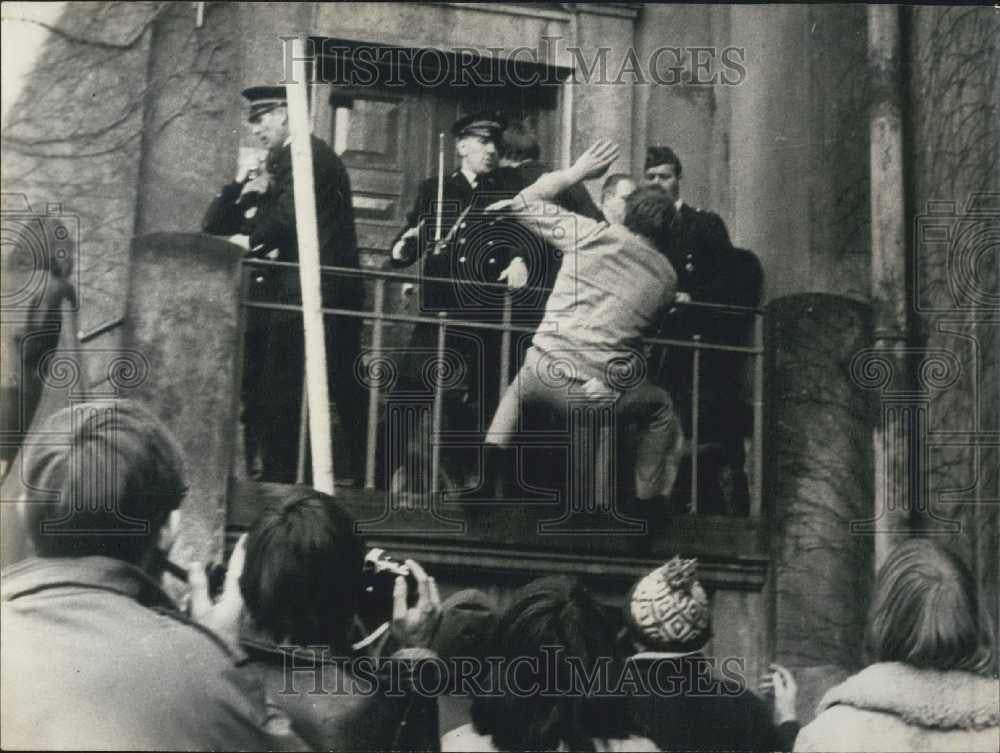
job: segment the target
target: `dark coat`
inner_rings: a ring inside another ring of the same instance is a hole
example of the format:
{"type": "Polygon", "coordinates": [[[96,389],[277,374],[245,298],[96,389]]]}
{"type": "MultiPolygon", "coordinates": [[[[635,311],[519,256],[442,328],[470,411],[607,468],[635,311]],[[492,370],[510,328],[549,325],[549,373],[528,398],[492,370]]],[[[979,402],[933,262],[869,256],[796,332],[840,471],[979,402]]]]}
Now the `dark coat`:
{"type": "Polygon", "coordinates": [[[633,657],[630,661],[639,669],[640,691],[630,697],[638,734],[649,737],[664,751],[790,751],[799,729],[798,722],[787,722],[779,727],[774,726],[768,705],[746,688],[744,677],[735,675],[731,677],[711,671],[704,657],[689,656],[669,659],[633,657]]]}
{"type": "Polygon", "coordinates": [[[497,170],[487,175],[479,176],[475,190],[461,171],[455,171],[444,178],[443,189],[441,236],[444,243],[434,244],[437,212],[437,177],[428,178],[421,183],[415,203],[407,218],[406,230],[419,226],[421,232],[417,238],[408,239],[404,247],[404,258],[391,260],[394,267],[408,267],[423,257],[423,275],[427,277],[450,278],[455,283],[426,283],[422,292],[422,310],[426,313],[445,311],[454,316],[480,321],[496,319],[502,307],[502,290],[477,288],[476,283],[495,283],[516,251],[501,242],[504,234],[494,232],[492,218],[482,215],[482,210],[496,201],[512,198],[520,188],[510,172],[497,170]]]}
{"type": "MultiPolygon", "coordinates": [[[[268,152],[267,169],[271,179],[265,194],[248,194],[240,199],[241,183],[227,184],[209,207],[202,224],[203,231],[217,235],[248,234],[253,255],[262,256],[275,248],[278,252],[277,261],[298,262],[298,255],[291,150],[290,144],[268,152]],[[253,206],[257,213],[249,219],[244,215],[253,206]]],[[[341,160],[325,142],[313,136],[312,141],[314,184],[321,265],[358,268],[358,252],[349,176],[341,160]]],[[[355,309],[363,299],[360,278],[324,276],[324,298],[328,305],[355,309]]],[[[266,291],[260,291],[260,298],[275,298],[283,302],[297,302],[299,295],[298,271],[292,271],[270,274],[275,284],[266,291]]]]}
{"type": "MultiPolygon", "coordinates": [[[[258,450],[264,467],[264,481],[292,482],[296,479],[298,427],[301,407],[305,352],[302,316],[297,312],[252,310],[248,317],[243,386],[249,448],[258,450]]],[[[289,144],[269,152],[266,162],[270,180],[268,191],[240,196],[241,184],[229,183],[209,206],[203,221],[203,231],[214,234],[248,234],[252,256],[262,257],[276,249],[278,262],[298,262],[298,253],[291,148],[289,144]],[[257,212],[250,217],[245,216],[253,207],[257,212]]],[[[320,258],[321,265],[359,268],[358,253],[349,175],[339,157],[321,139],[311,138],[320,258]]],[[[358,436],[365,429],[367,395],[355,377],[355,364],[360,352],[362,319],[327,316],[325,320],[330,389],[345,431],[358,436]]],[[[248,297],[253,301],[300,304],[301,294],[298,269],[269,269],[255,273],[248,297]]],[[[360,309],[364,299],[362,278],[343,274],[323,274],[321,287],[324,307],[360,309]]],[[[355,478],[363,473],[363,448],[359,442],[349,444],[355,478]]]]}
{"type": "Polygon", "coordinates": [[[242,750],[301,749],[301,741],[289,733],[275,739],[265,732],[275,718],[267,713],[262,689],[236,671],[236,658],[215,635],[175,611],[168,597],[138,569],[116,559],[95,557],[27,559],[5,570],[2,579],[2,693],[0,721],[5,748],[66,749],[242,750]]]}
{"type": "Polygon", "coordinates": [[[725,224],[717,214],[706,210],[696,209],[685,203],[681,207],[673,226],[672,241],[669,257],[678,275],[678,290],[689,293],[694,300],[703,302],[728,303],[725,297],[728,267],[732,259],[733,248],[725,224]]]}
{"type": "MultiPolygon", "coordinates": [[[[688,293],[694,302],[753,307],[759,305],[762,286],[762,272],[760,262],[752,251],[732,247],[725,224],[717,214],[683,204],[673,226],[671,251],[668,255],[678,275],[678,290],[688,293]]],[[[751,430],[751,417],[738,388],[734,390],[734,375],[740,374],[745,367],[745,355],[715,350],[704,350],[701,354],[700,387],[700,442],[730,443],[734,448],[751,430]]],[[[668,338],[690,340],[696,334],[707,344],[746,345],[752,341],[753,317],[697,306],[678,305],[667,309],[662,321],[661,334],[668,338]]],[[[691,349],[673,347],[666,355],[665,367],[658,379],[670,389],[682,417],[686,434],[691,435],[690,419],[693,382],[691,349]]]]}
{"type": "Polygon", "coordinates": [[[439,749],[437,699],[430,695],[413,692],[413,676],[420,660],[433,655],[424,649],[403,649],[382,662],[373,657],[357,657],[352,664],[311,648],[292,646],[278,646],[267,640],[245,634],[240,643],[248,658],[239,668],[247,680],[263,686],[269,703],[284,712],[290,719],[293,732],[315,750],[332,751],[430,751],[439,749]],[[394,670],[388,662],[397,662],[394,670]]]}

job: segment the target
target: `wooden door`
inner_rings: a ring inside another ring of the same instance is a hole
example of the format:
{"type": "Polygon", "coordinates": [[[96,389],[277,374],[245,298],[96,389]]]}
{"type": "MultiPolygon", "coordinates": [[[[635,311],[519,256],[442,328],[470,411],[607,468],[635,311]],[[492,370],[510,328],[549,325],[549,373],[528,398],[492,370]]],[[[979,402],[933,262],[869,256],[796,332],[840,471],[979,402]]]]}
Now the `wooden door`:
{"type": "Polygon", "coordinates": [[[351,179],[355,217],[360,247],[369,253],[388,252],[391,243],[402,227],[419,182],[424,177],[429,158],[433,112],[424,99],[412,93],[373,90],[356,94],[346,115],[333,114],[330,143],[344,147],[340,156],[348,170],[351,179]],[[338,134],[338,127],[346,130],[346,134],[338,134]]]}

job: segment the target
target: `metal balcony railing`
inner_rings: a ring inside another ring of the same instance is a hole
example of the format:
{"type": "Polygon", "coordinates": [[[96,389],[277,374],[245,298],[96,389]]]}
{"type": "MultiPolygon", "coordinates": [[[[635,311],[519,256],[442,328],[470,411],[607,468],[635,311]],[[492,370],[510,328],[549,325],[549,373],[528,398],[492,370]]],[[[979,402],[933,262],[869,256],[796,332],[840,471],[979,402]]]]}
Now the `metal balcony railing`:
{"type": "MultiPolygon", "coordinates": [[[[701,407],[702,359],[705,352],[716,351],[743,354],[751,359],[752,449],[749,456],[750,516],[759,519],[762,507],[764,404],[763,320],[761,309],[691,301],[677,306],[710,310],[720,315],[752,319],[750,345],[739,345],[705,342],[697,334],[690,340],[665,337],[643,338],[644,346],[679,349],[690,353],[692,380],[691,416],[691,488],[688,509],[692,514],[699,511],[698,486],[699,411],[701,407]]],[[[371,346],[362,353],[375,360],[383,356],[386,323],[414,324],[429,322],[438,326],[437,357],[442,358],[445,346],[445,332],[449,328],[501,331],[500,395],[511,382],[511,340],[514,333],[533,333],[534,329],[513,322],[510,294],[506,295],[500,323],[480,322],[450,318],[444,311],[433,316],[392,313],[386,311],[387,287],[406,284],[455,283],[453,279],[387,270],[321,266],[321,274],[354,277],[372,281],[371,311],[362,311],[333,307],[323,307],[324,316],[364,319],[372,323],[371,346]]],[[[364,482],[367,489],[374,489],[376,476],[376,446],[381,395],[379,385],[373,381],[369,386],[369,395],[364,482]]],[[[298,264],[247,257],[244,262],[242,302],[246,308],[280,311],[302,311],[301,305],[248,300],[249,272],[254,268],[298,271],[298,264]]],[[[439,379],[434,390],[432,416],[431,493],[437,493],[442,441],[442,418],[445,389],[439,379]]],[[[303,407],[299,449],[304,448],[306,412],[303,407]]],[[[477,287],[508,290],[504,283],[476,283],[477,287]]],[[[304,456],[304,450],[300,454],[300,480],[302,476],[304,456]]]]}

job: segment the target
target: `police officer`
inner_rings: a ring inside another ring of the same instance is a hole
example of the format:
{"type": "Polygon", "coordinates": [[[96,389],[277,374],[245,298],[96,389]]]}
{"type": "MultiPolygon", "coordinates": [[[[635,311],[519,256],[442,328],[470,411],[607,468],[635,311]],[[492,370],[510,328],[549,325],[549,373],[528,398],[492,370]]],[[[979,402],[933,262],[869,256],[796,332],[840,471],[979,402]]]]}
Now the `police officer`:
{"type": "MultiPolygon", "coordinates": [[[[680,196],[681,162],[672,149],[665,146],[652,146],[647,149],[644,173],[645,184],[662,186],[674,201],[678,216],[673,228],[674,241],[670,258],[678,276],[677,302],[700,302],[754,307],[759,301],[761,275],[759,262],[751,252],[734,248],[723,220],[715,213],[687,205],[680,196]]],[[[749,510],[748,489],[744,468],[743,437],[750,432],[749,410],[733,377],[743,369],[739,354],[716,351],[702,351],[699,387],[699,444],[713,444],[721,452],[722,488],[715,491],[723,497],[724,512],[746,514],[749,510]]],[[[704,343],[741,344],[750,323],[743,317],[704,308],[679,306],[668,317],[664,327],[667,336],[684,340],[698,334],[704,343]]],[[[691,437],[691,405],[694,396],[691,349],[675,348],[668,353],[665,378],[682,418],[686,434],[691,437]]],[[[708,500],[705,509],[711,509],[712,500],[708,500]]]]}
{"type": "MultiPolygon", "coordinates": [[[[449,318],[463,322],[499,322],[503,305],[503,289],[484,287],[483,283],[506,283],[517,288],[527,281],[527,268],[522,258],[514,255],[505,235],[482,209],[501,199],[511,199],[518,189],[508,174],[498,173],[498,144],[507,121],[496,112],[478,112],[459,119],[452,127],[460,167],[443,179],[443,201],[438,212],[438,177],[423,180],[405,228],[392,247],[392,266],[407,267],[423,257],[423,277],[447,279],[451,282],[424,282],[420,300],[420,312],[423,316],[446,312],[449,318]],[[435,242],[440,221],[440,242],[435,242]]],[[[499,335],[497,331],[456,327],[449,328],[446,347],[462,357],[467,371],[466,402],[481,404],[487,421],[499,395],[498,377],[499,335]]],[[[434,348],[437,338],[437,324],[417,324],[410,345],[421,349],[434,348]]]]}
{"type": "MultiPolygon", "coordinates": [[[[465,374],[460,383],[447,391],[444,418],[446,428],[484,433],[499,400],[501,332],[466,326],[483,322],[498,323],[503,319],[504,287],[484,287],[487,282],[521,288],[528,280],[527,268],[510,237],[484,209],[498,200],[512,198],[519,188],[511,171],[498,171],[500,139],[507,123],[502,114],[485,110],[461,117],[452,127],[459,167],[443,178],[443,201],[438,203],[438,175],[423,181],[405,227],[392,246],[391,265],[405,268],[421,260],[423,278],[441,278],[442,282],[423,282],[419,302],[419,315],[433,317],[444,311],[452,325],[446,330],[446,359],[465,374]]],[[[396,390],[414,390],[428,394],[434,386],[428,378],[437,344],[438,324],[429,322],[416,324],[406,353],[401,359],[396,390]]],[[[474,458],[455,459],[460,453],[452,452],[441,460],[461,473],[475,466],[474,458]]],[[[408,456],[415,444],[406,440],[408,456]]],[[[414,467],[427,459],[412,458],[414,467]]]]}
{"type": "MultiPolygon", "coordinates": [[[[210,206],[203,221],[204,232],[226,235],[238,233],[249,235],[250,255],[286,262],[298,262],[290,135],[285,87],[257,86],[242,91],[248,103],[251,131],[268,153],[262,164],[241,164],[234,181],[226,185],[210,206]]],[[[299,312],[251,311],[248,318],[244,380],[244,407],[249,449],[256,444],[263,466],[263,481],[295,482],[304,368],[303,320],[299,312]]],[[[340,159],[327,144],[313,136],[311,144],[321,265],[358,268],[358,255],[349,176],[340,159]]],[[[367,394],[355,377],[354,366],[360,350],[361,319],[326,317],[327,350],[331,371],[331,391],[343,427],[355,437],[364,436],[367,394]]],[[[298,269],[282,269],[255,273],[250,300],[301,305],[298,269]]],[[[363,298],[360,278],[346,275],[323,275],[324,305],[358,310],[363,298]]],[[[356,480],[363,471],[363,442],[349,442],[356,480]]]]}
{"type": "Polygon", "coordinates": [[[680,197],[681,162],[671,148],[663,146],[652,146],[647,149],[644,172],[645,184],[662,186],[674,201],[679,216],[675,227],[677,242],[671,255],[671,261],[678,275],[678,301],[727,302],[719,299],[725,279],[726,264],[731,260],[732,246],[725,224],[717,214],[690,206],[680,197]]]}

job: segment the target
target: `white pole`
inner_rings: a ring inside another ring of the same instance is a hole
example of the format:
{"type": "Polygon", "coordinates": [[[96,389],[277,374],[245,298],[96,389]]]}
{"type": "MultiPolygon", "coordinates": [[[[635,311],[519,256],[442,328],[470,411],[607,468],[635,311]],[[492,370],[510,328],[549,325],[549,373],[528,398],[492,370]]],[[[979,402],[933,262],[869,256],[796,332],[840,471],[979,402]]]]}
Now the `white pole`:
{"type": "Polygon", "coordinates": [[[439,150],[438,155],[438,172],[437,195],[436,222],[435,227],[434,242],[440,241],[442,232],[443,193],[444,181],[445,143],[445,135],[442,131],[439,135],[438,146],[439,150]]]}
{"type": "Polygon", "coordinates": [[[344,106],[337,106],[335,110],[334,142],[333,149],[338,155],[342,155],[347,150],[351,113],[351,109],[344,106]]]}
{"type": "Polygon", "coordinates": [[[292,83],[287,85],[288,110],[290,130],[296,222],[305,337],[305,364],[313,486],[319,491],[334,495],[334,473],[332,453],[326,354],[320,285],[320,260],[308,108],[304,45],[301,37],[293,41],[292,83]]]}

